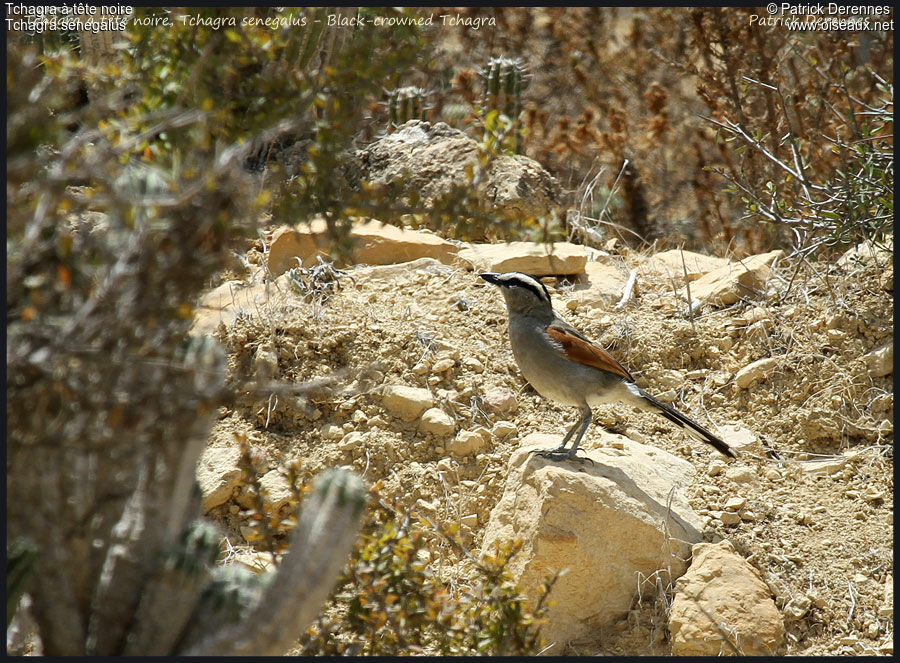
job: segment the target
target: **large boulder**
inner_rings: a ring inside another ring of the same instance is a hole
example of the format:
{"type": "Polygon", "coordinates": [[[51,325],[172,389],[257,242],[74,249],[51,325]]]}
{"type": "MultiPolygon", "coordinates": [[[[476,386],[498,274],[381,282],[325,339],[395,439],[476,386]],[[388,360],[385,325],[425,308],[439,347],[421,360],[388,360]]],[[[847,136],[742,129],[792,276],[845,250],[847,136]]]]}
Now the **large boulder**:
{"type": "Polygon", "coordinates": [[[501,155],[488,159],[481,172],[484,155],[477,142],[460,131],[440,122],[434,124],[419,120],[410,120],[394,132],[356,152],[354,161],[345,169],[345,177],[351,186],[359,187],[365,181],[369,187],[388,193],[393,199],[427,208],[443,199],[467,193],[472,207],[516,221],[547,216],[559,205],[560,189],[554,178],[537,162],[527,157],[501,155]]]}
{"type": "Polygon", "coordinates": [[[867,240],[847,250],[837,262],[838,266],[842,267],[848,270],[859,266],[878,265],[885,266],[893,261],[893,237],[889,236],[877,243],[867,240]]]}
{"type": "Polygon", "coordinates": [[[669,615],[669,627],[672,640],[673,654],[689,656],[716,656],[726,654],[753,656],[772,656],[781,644],[784,636],[783,618],[774,604],[771,592],[756,570],[737,553],[729,541],[717,544],[701,543],[693,546],[691,568],[676,582],[674,596],[669,615]]]}
{"type": "Polygon", "coordinates": [[[566,640],[580,637],[621,617],[629,610],[636,593],[652,597],[658,573],[664,586],[684,573],[692,544],[701,541],[701,520],[687,503],[683,490],[695,470],[691,464],[662,450],[596,429],[592,437],[604,440],[606,446],[581,452],[593,461],[550,461],[530,453],[536,448],[556,447],[560,437],[533,433],[522,440],[521,447],[511,455],[504,493],[492,512],[485,531],[482,553],[492,552],[495,544],[521,537],[525,543],[508,566],[531,602],[537,600],[539,585],[556,571],[570,570],[554,584],[549,599],[554,602],[542,631],[551,647],[548,652],[559,653],[566,640]]]}

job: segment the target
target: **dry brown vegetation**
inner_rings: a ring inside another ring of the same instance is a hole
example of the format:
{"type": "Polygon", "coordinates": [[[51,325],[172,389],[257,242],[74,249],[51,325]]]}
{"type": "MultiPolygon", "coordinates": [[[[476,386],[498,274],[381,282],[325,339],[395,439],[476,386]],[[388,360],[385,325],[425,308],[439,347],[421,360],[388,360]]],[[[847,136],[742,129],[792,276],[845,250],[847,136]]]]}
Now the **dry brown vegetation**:
{"type": "MultiPolygon", "coordinates": [[[[437,43],[453,59],[453,94],[435,93],[435,119],[452,103],[476,104],[478,97],[475,71],[497,53],[522,58],[532,77],[523,94],[526,154],[540,161],[575,195],[602,169],[598,192],[612,189],[626,158],[631,166],[622,173],[611,218],[650,241],[683,242],[721,254],[730,250],[744,255],[790,244],[792,238],[786,220],[748,212],[747,205],[765,197],[767,181],[778,184],[778,198],[795,211],[801,206],[803,182],[821,184],[846,164],[847,151],[836,146],[871,138],[852,115],[893,100],[879,85],[892,82],[891,33],[796,33],[750,27],[751,8],[644,9],[556,8],[537,11],[516,8],[466,9],[463,13],[495,16],[499,29],[491,36],[468,30],[444,37],[437,43]],[[793,182],[784,169],[748,143],[756,143],[783,164],[801,167],[802,177],[793,182]],[[721,128],[730,123],[750,138],[748,142],[721,128]]],[[[888,117],[882,134],[890,147],[892,124],[888,117]]],[[[593,217],[606,200],[606,195],[596,197],[593,217]]]]}

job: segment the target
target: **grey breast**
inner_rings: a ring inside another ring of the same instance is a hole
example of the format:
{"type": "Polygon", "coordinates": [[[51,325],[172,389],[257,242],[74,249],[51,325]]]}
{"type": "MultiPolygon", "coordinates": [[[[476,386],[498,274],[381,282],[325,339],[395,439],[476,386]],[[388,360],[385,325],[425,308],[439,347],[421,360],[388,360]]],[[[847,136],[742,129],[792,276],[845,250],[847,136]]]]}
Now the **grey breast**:
{"type": "Polygon", "coordinates": [[[561,349],[543,330],[545,324],[525,317],[510,321],[510,343],[519,368],[526,379],[537,392],[546,398],[568,405],[579,406],[585,403],[586,394],[592,390],[588,387],[597,382],[600,373],[591,367],[574,364],[559,354],[561,349]]]}

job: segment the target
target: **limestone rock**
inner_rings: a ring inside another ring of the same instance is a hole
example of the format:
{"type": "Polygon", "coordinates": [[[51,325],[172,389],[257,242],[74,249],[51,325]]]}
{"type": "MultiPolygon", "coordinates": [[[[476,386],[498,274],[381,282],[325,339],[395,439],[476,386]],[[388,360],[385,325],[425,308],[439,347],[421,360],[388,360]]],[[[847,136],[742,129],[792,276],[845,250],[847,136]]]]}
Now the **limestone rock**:
{"type": "Polygon", "coordinates": [[[272,232],[268,247],[267,262],[267,268],[272,275],[280,275],[291,268],[301,266],[310,266],[315,264],[315,256],[321,251],[324,256],[325,239],[324,234],[327,225],[323,219],[315,219],[306,227],[300,227],[296,228],[286,227],[277,228],[272,232]]]}
{"type": "Polygon", "coordinates": [[[765,453],[765,450],[758,438],[752,431],[739,425],[734,425],[725,424],[717,426],[716,431],[720,438],[728,444],[734,450],[740,452],[751,452],[759,454],[765,453]]]}
{"type": "Polygon", "coordinates": [[[336,447],[346,453],[350,453],[365,446],[365,438],[362,432],[358,431],[351,431],[343,435],[342,435],[336,447]]]}
{"type": "Polygon", "coordinates": [[[754,384],[765,379],[774,371],[777,365],[777,358],[763,358],[747,365],[738,371],[735,376],[735,381],[739,388],[744,389],[748,388],[754,384]]]}
{"type": "Polygon", "coordinates": [[[592,307],[608,308],[616,304],[622,297],[628,278],[627,270],[610,263],[598,261],[587,262],[584,268],[584,275],[579,277],[575,284],[572,294],[574,301],[583,306],[592,307]]]}
{"type": "Polygon", "coordinates": [[[868,240],[848,250],[838,259],[837,264],[842,267],[847,268],[872,264],[885,265],[893,260],[893,239],[891,235],[884,243],[876,246],[873,242],[868,240]]]}
{"type": "Polygon", "coordinates": [[[448,435],[454,432],[455,426],[454,421],[449,415],[439,408],[430,408],[423,413],[418,427],[424,432],[438,436],[448,435]]]}
{"type": "Polygon", "coordinates": [[[276,511],[282,507],[288,505],[294,498],[287,480],[280,470],[271,470],[260,478],[260,486],[268,492],[267,498],[269,502],[276,511]]]}
{"type": "Polygon", "coordinates": [[[269,341],[260,344],[255,351],[253,359],[253,375],[256,380],[263,382],[274,379],[278,376],[278,359],[276,350],[273,342],[269,341]]]}
{"type": "Polygon", "coordinates": [[[757,483],[758,479],[757,471],[755,469],[742,464],[734,464],[725,470],[725,478],[737,484],[744,483],[753,484],[757,483]]]}
{"type": "Polygon", "coordinates": [[[327,423],[320,430],[320,432],[322,437],[327,440],[339,440],[344,436],[344,432],[341,427],[331,423],[327,423]]]}
{"type": "Polygon", "coordinates": [[[868,373],[870,377],[881,377],[893,373],[893,339],[891,338],[888,342],[864,355],[862,359],[866,362],[868,369],[868,373]]]}
{"type": "Polygon", "coordinates": [[[638,272],[661,273],[667,276],[673,276],[677,279],[684,279],[686,266],[688,281],[694,281],[706,274],[727,265],[727,259],[709,256],[689,251],[675,249],[655,254],[646,259],[638,268],[638,272]],[[682,253],[684,262],[682,264],[682,253]]]}
{"type": "Polygon", "coordinates": [[[490,433],[484,429],[480,428],[473,431],[465,430],[459,432],[455,438],[447,443],[446,447],[448,451],[457,456],[467,456],[474,455],[482,451],[486,447],[490,440],[490,433]]]}
{"type": "Polygon", "coordinates": [[[382,401],[384,405],[391,414],[405,421],[413,421],[426,410],[434,405],[434,399],[430,392],[425,389],[399,385],[389,385],[384,388],[382,401]]]}
{"type": "Polygon", "coordinates": [[[394,264],[356,267],[353,271],[353,277],[356,282],[367,280],[389,282],[403,274],[408,274],[420,271],[431,274],[439,274],[446,275],[451,269],[434,258],[424,257],[412,261],[394,264]]]}
{"type": "Polygon", "coordinates": [[[437,360],[431,367],[431,372],[434,374],[440,374],[445,373],[451,369],[456,365],[456,361],[453,359],[448,357],[441,359],[437,360]]]}
{"type": "MultiPolygon", "coordinates": [[[[359,264],[381,265],[406,262],[426,257],[433,258],[450,265],[455,259],[458,246],[427,231],[405,229],[376,220],[355,223],[350,229],[350,238],[353,243],[352,262],[359,264]]],[[[315,219],[307,226],[278,228],[273,233],[270,241],[267,265],[270,273],[277,276],[292,267],[298,266],[298,257],[307,268],[316,263],[316,256],[330,259],[326,249],[329,244],[326,233],[326,222],[322,219],[315,219]]]]}
{"type": "Polygon", "coordinates": [[[802,461],[798,462],[799,469],[812,476],[828,476],[840,473],[847,466],[848,458],[841,456],[831,458],[802,461]]]}
{"type": "Polygon", "coordinates": [[[501,388],[497,388],[489,391],[484,395],[483,400],[485,406],[489,411],[502,414],[511,413],[515,412],[518,407],[518,403],[515,395],[507,389],[501,388]]]}
{"type": "Polygon", "coordinates": [[[499,421],[495,423],[491,431],[493,436],[497,438],[504,438],[510,435],[516,434],[518,430],[517,426],[512,422],[503,420],[505,421],[499,421]]]}
{"type": "Polygon", "coordinates": [[[226,502],[232,495],[233,490],[240,482],[241,472],[237,465],[240,455],[240,449],[236,446],[209,446],[202,453],[196,472],[198,482],[203,496],[202,501],[202,509],[204,513],[226,502]]]}
{"type": "Polygon", "coordinates": [[[377,190],[386,191],[397,200],[427,208],[444,199],[461,194],[469,194],[466,206],[495,214],[513,221],[547,216],[560,204],[560,188],[554,178],[537,162],[527,157],[499,155],[489,161],[485,171],[480,173],[478,183],[473,186],[473,177],[481,169],[480,150],[478,143],[460,131],[440,122],[434,124],[419,120],[411,120],[394,132],[356,152],[353,164],[344,170],[349,185],[357,188],[364,181],[377,190]]]}
{"type": "Polygon", "coordinates": [[[753,567],[737,554],[729,541],[723,541],[717,544],[701,543],[693,546],[691,568],[675,583],[675,593],[669,616],[669,629],[671,634],[673,654],[689,656],[713,656],[736,653],[728,643],[734,646],[741,655],[772,656],[784,638],[784,625],[767,586],[753,567]]]}
{"type": "Polygon", "coordinates": [[[196,336],[212,334],[221,322],[229,326],[241,312],[255,314],[271,300],[275,301],[276,297],[285,291],[286,281],[275,284],[256,283],[248,285],[237,279],[222,284],[203,296],[196,310],[190,334],[196,336]]]}
{"type": "Polygon", "coordinates": [[[705,303],[715,306],[726,306],[734,303],[741,297],[747,298],[763,290],[770,273],[770,266],[783,255],[783,251],[777,250],[764,254],[760,254],[727,264],[703,275],[691,284],[691,297],[695,306],[705,303]]]}
{"type": "Polygon", "coordinates": [[[478,271],[488,271],[497,272],[518,271],[539,276],[569,274],[579,274],[583,272],[591,254],[590,248],[566,242],[549,243],[516,241],[503,244],[471,244],[459,251],[458,256],[469,268],[478,271]]]}
{"type": "Polygon", "coordinates": [[[454,261],[458,246],[427,230],[414,230],[402,228],[375,220],[353,225],[350,236],[358,243],[353,252],[354,263],[378,265],[406,262],[425,257],[435,258],[445,264],[450,264],[454,261]]]}
{"type": "MultiPolygon", "coordinates": [[[[593,436],[620,448],[607,446],[586,451],[595,464],[551,461],[529,453],[535,449],[555,447],[559,440],[556,435],[531,434],[511,456],[503,495],[493,510],[485,531],[482,552],[491,552],[495,543],[522,537],[524,545],[508,566],[526,595],[534,602],[539,585],[555,571],[568,568],[570,572],[558,579],[548,599],[555,601],[542,632],[556,653],[564,643],[609,623],[627,612],[638,589],[638,577],[648,578],[660,570],[664,585],[684,572],[691,544],[702,540],[700,518],[688,505],[683,490],[695,470],[691,464],[660,449],[595,429],[593,436]]],[[[640,587],[644,597],[653,593],[653,581],[640,587]]]]}

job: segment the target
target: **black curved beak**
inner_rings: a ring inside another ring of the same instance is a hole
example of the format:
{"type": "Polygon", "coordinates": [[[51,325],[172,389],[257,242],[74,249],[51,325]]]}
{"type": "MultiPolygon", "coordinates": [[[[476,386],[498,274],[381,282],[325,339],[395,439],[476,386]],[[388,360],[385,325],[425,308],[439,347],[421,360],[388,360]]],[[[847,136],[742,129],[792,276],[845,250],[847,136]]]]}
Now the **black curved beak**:
{"type": "Polygon", "coordinates": [[[488,272],[480,273],[479,276],[488,282],[495,285],[500,285],[499,280],[500,274],[488,272]]]}

